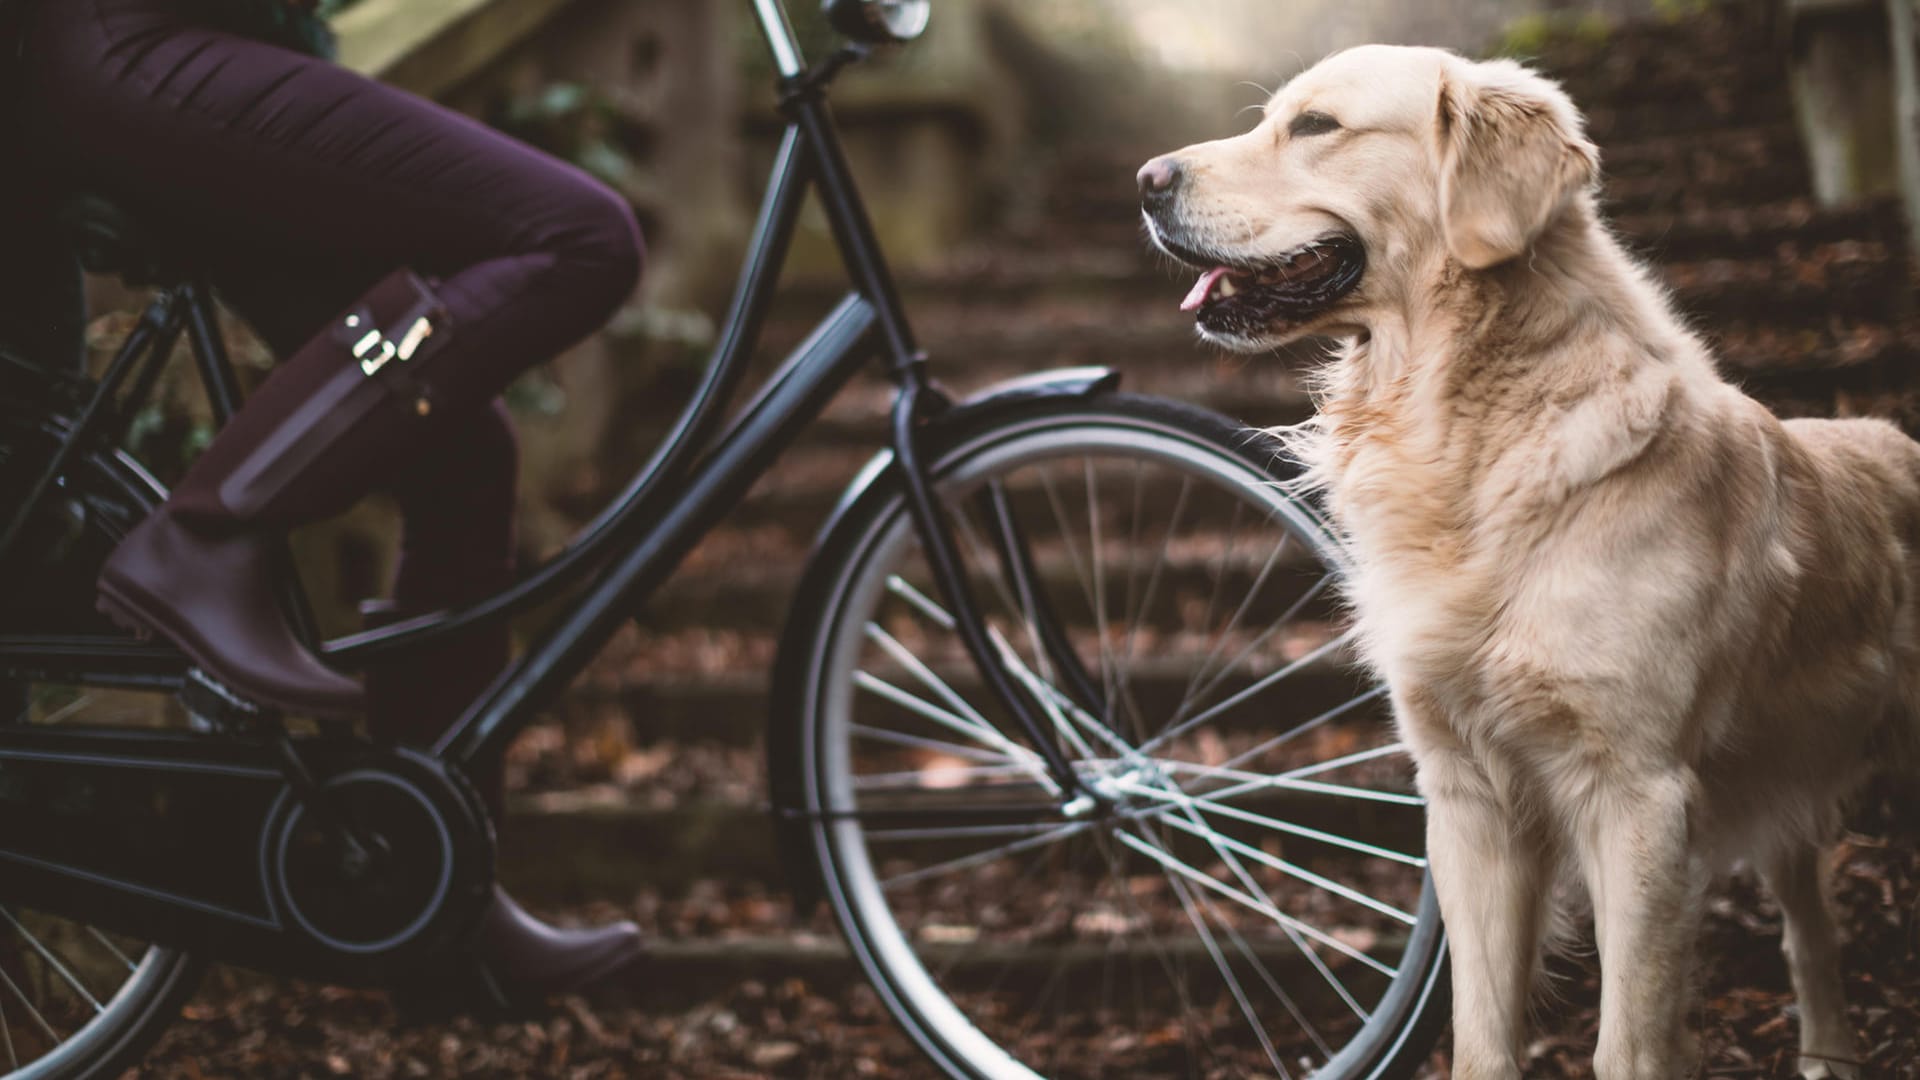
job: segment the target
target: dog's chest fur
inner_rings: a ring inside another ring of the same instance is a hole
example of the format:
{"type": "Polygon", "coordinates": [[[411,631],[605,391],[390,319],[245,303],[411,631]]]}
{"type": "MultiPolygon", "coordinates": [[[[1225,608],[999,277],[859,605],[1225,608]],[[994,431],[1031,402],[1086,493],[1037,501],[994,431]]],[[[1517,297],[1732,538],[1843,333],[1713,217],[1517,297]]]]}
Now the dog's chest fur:
{"type": "MultiPolygon", "coordinates": [[[[1353,559],[1347,592],[1356,614],[1362,656],[1404,698],[1413,693],[1437,706],[1429,719],[1459,730],[1483,723],[1565,717],[1568,688],[1614,678],[1637,662],[1631,642],[1583,640],[1594,624],[1568,619],[1569,611],[1639,603],[1635,618],[1681,617],[1672,597],[1642,596],[1636,583],[1688,578],[1687,550],[1641,534],[1639,523],[1658,510],[1602,493],[1611,478],[1634,467],[1672,423],[1685,379],[1655,361],[1624,357],[1577,385],[1541,369],[1537,355],[1521,363],[1494,350],[1448,356],[1446,362],[1404,366],[1391,380],[1353,380],[1325,401],[1315,455],[1353,559]],[[1640,565],[1607,565],[1631,547],[1640,565]]],[[[1569,733],[1555,722],[1545,734],[1558,740],[1569,733]]]]}
{"type": "MultiPolygon", "coordinates": [[[[1393,378],[1368,378],[1365,355],[1334,378],[1305,451],[1326,486],[1352,561],[1347,585],[1362,657],[1392,688],[1403,731],[1427,772],[1436,749],[1452,748],[1488,766],[1504,760],[1518,801],[1564,802],[1540,793],[1579,791],[1585,780],[1627,762],[1688,762],[1715,789],[1721,774],[1769,778],[1777,811],[1790,791],[1844,788],[1899,662],[1888,655],[1890,572],[1902,562],[1898,548],[1820,540],[1839,521],[1863,524],[1902,500],[1878,485],[1839,504],[1830,480],[1865,486],[1872,471],[1859,462],[1830,462],[1716,377],[1704,352],[1634,351],[1588,340],[1576,366],[1536,352],[1502,364],[1459,354],[1396,366],[1393,378]],[[1813,573],[1821,588],[1801,591],[1813,573]]],[[[1717,798],[1730,818],[1766,817],[1767,807],[1717,798]]]]}

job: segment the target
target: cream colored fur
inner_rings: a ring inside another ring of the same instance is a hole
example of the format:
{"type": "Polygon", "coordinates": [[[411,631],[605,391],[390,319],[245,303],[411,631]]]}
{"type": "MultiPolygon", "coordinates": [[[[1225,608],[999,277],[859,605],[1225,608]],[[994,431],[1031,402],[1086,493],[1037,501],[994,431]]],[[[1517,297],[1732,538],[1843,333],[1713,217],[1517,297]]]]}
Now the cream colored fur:
{"type": "Polygon", "coordinates": [[[1282,88],[1252,132],[1170,154],[1184,170],[1176,206],[1150,222],[1155,234],[1228,261],[1274,255],[1340,230],[1359,237],[1370,261],[1359,289],[1313,322],[1222,342],[1253,351],[1313,332],[1344,340],[1321,376],[1316,419],[1291,434],[1351,548],[1350,596],[1365,660],[1386,680],[1429,807],[1429,854],[1454,955],[1456,1078],[1520,1077],[1526,1007],[1560,875],[1576,874],[1592,898],[1602,973],[1602,1020],[1594,1066],[1601,1080],[1672,1080],[1695,1065],[1685,1021],[1702,890],[1710,872],[1742,858],[1759,867],[1786,913],[1786,946],[1800,1006],[1803,1076],[1858,1076],[1818,851],[1836,830],[1838,805],[1875,762],[1912,748],[1920,672],[1914,589],[1920,525],[1920,445],[1875,419],[1780,421],[1717,374],[1711,355],[1597,216],[1598,158],[1575,107],[1555,84],[1511,62],[1473,63],[1439,50],[1369,46],[1334,55],[1282,88]],[[1340,131],[1290,138],[1288,123],[1307,108],[1334,116],[1340,131]]]}

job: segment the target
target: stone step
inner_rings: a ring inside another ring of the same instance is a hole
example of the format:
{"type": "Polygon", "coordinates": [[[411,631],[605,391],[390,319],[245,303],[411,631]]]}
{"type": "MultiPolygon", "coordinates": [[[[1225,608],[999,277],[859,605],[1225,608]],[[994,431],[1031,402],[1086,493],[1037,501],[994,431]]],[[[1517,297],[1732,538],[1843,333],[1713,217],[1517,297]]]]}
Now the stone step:
{"type": "MultiPolygon", "coordinates": [[[[1733,208],[1807,195],[1810,189],[1810,170],[1798,143],[1780,141],[1779,132],[1792,130],[1779,116],[1766,116],[1727,132],[1719,122],[1700,130],[1662,131],[1649,138],[1601,144],[1602,197],[1608,213],[1616,215],[1701,208],[1733,208]]],[[[1087,239],[1144,249],[1138,197],[1132,180],[1133,168],[1116,163],[1109,175],[1046,203],[1046,222],[1037,229],[1041,242],[1028,244],[1034,251],[1059,251],[1062,245],[1087,239]]]]}
{"type": "MultiPolygon", "coordinates": [[[[1758,97],[1692,96],[1637,104],[1597,103],[1589,133],[1599,143],[1609,205],[1619,213],[1662,208],[1687,197],[1703,205],[1738,205],[1744,200],[1805,194],[1811,181],[1790,105],[1777,86],[1758,97]]],[[[1141,163],[1173,146],[1144,151],[1132,150],[1082,156],[1051,171],[1043,216],[1056,237],[1062,224],[1081,227],[1122,227],[1137,232],[1139,214],[1134,175],[1141,163]]]]}
{"type": "MultiPolygon", "coordinates": [[[[750,551],[714,550],[712,563],[696,562],[662,588],[647,605],[642,623],[655,634],[681,626],[748,631],[782,624],[801,572],[806,549],[797,547],[783,551],[763,542],[750,551]]],[[[1161,584],[1151,606],[1140,611],[1140,619],[1148,626],[1180,626],[1182,605],[1215,589],[1233,602],[1247,595],[1266,567],[1269,552],[1241,550],[1226,556],[1207,551],[1196,556],[1176,551],[1161,559],[1157,548],[1129,551],[1125,542],[1108,541],[1102,561],[1113,582],[1125,577],[1144,581],[1157,570],[1161,584]]],[[[1038,582],[1048,596],[1077,598],[1083,594],[1085,547],[1084,538],[1071,554],[1059,542],[1049,542],[1034,551],[1038,582]]],[[[1282,578],[1270,572],[1244,617],[1252,624],[1285,613],[1312,580],[1296,574],[1282,578]]],[[[1063,607],[1059,614],[1071,628],[1084,625],[1092,613],[1080,607],[1063,607]]],[[[1211,521],[1191,522],[1182,532],[1189,537],[1218,526],[1211,521]]],[[[1045,505],[1035,505],[1030,512],[1045,520],[1045,505]]],[[[1327,614],[1317,606],[1306,617],[1327,614]]],[[[1128,493],[1115,486],[1115,500],[1128,493]]]]}
{"type": "MultiPolygon", "coordinates": [[[[769,685],[775,642],[771,629],[753,642],[734,640],[725,647],[692,657],[677,657],[650,649],[655,639],[635,635],[642,652],[604,657],[570,692],[561,711],[568,724],[591,727],[595,717],[620,717],[633,744],[705,742],[736,747],[757,746],[769,720],[769,685]]],[[[1286,708],[1295,715],[1313,715],[1351,699],[1357,685],[1354,674],[1334,659],[1321,658],[1287,675],[1286,708]]],[[[1140,709],[1147,715],[1172,715],[1189,691],[1190,663],[1156,663],[1143,658],[1133,665],[1132,694],[1140,709]]],[[[977,672],[965,661],[949,655],[931,666],[956,692],[973,700],[985,700],[987,694],[977,672]]],[[[1244,664],[1241,672],[1220,683],[1217,698],[1257,678],[1256,669],[1244,664]]]]}
{"type": "Polygon", "coordinates": [[[1796,124],[1787,120],[1679,136],[1667,135],[1617,139],[1601,147],[1601,161],[1604,174],[1612,178],[1639,177],[1660,174],[1695,180],[1723,178],[1728,171],[1760,167],[1773,167],[1802,159],[1804,151],[1796,124]]]}
{"type": "MultiPolygon", "coordinates": [[[[1897,202],[1872,201],[1836,208],[1819,207],[1802,187],[1773,200],[1743,200],[1720,205],[1688,205],[1678,202],[1634,212],[1607,211],[1608,220],[1636,254],[1655,262],[1755,256],[1775,253],[1783,244],[1809,246],[1850,239],[1897,237],[1903,227],[1897,202]]],[[[1089,223],[1071,231],[1042,229],[1006,240],[1007,249],[1054,248],[1067,244],[1147,251],[1137,219],[1103,224],[1089,223]]]]}
{"type": "MultiPolygon", "coordinates": [[[[838,503],[848,484],[884,443],[886,410],[891,388],[878,387],[848,396],[819,427],[817,441],[792,450],[755,484],[745,501],[728,516],[726,526],[767,536],[780,531],[804,543],[838,503]]],[[[1182,386],[1158,380],[1121,381],[1122,388],[1166,396],[1211,408],[1250,427],[1295,423],[1310,414],[1310,402],[1300,386],[1301,372],[1277,369],[1250,376],[1223,375],[1209,378],[1201,385],[1182,386]]]]}
{"type": "Polygon", "coordinates": [[[1710,38],[1703,42],[1697,39],[1685,45],[1671,44],[1647,49],[1610,43],[1604,51],[1569,64],[1554,57],[1523,61],[1553,77],[1581,107],[1599,106],[1660,105],[1676,100],[1722,95],[1730,97],[1764,97],[1778,93],[1786,72],[1785,59],[1765,44],[1743,50],[1737,42],[1710,38]]]}
{"type": "MultiPolygon", "coordinates": [[[[973,351],[990,356],[1000,343],[1032,339],[1021,313],[1032,311],[1034,320],[1044,320],[1053,307],[1078,313],[1095,303],[1108,312],[1131,309],[1159,312],[1171,307],[1183,283],[1133,250],[1078,249],[1063,252],[1014,254],[991,250],[966,253],[947,266],[910,274],[901,284],[910,310],[931,326],[963,324],[973,327],[973,351]]],[[[1661,270],[1684,310],[1704,320],[1745,318],[1785,325],[1807,318],[1845,317],[1890,320],[1902,311],[1912,287],[1903,254],[1881,239],[1849,239],[1809,245],[1787,254],[1754,252],[1751,257],[1666,262],[1661,270]]],[[[1873,220],[1869,209],[1864,217],[1837,216],[1833,228],[1873,220]]],[[[1704,216],[1702,229],[1733,220],[1704,216]]],[[[1158,324],[1171,338],[1171,316],[1158,324]]]]}
{"type": "Polygon", "coordinates": [[[1914,284],[1904,255],[1880,240],[1844,240],[1770,257],[1666,263],[1660,269],[1681,310],[1705,328],[1737,321],[1765,327],[1819,327],[1833,321],[1896,323],[1910,311],[1914,284]]]}
{"type": "Polygon", "coordinates": [[[1657,263],[1776,256],[1784,247],[1797,250],[1845,241],[1899,237],[1902,226],[1897,202],[1868,202],[1840,208],[1821,208],[1810,197],[1796,197],[1774,202],[1723,208],[1668,209],[1614,217],[1614,226],[1636,253],[1657,263]]]}
{"type": "MultiPolygon", "coordinates": [[[[1604,211],[1611,216],[1694,209],[1736,208],[1804,196],[1810,191],[1810,176],[1805,160],[1796,149],[1791,156],[1750,162],[1714,157],[1691,163],[1673,162],[1668,168],[1641,173],[1623,174],[1610,171],[1601,185],[1604,211]]],[[[1603,155],[1603,169],[1609,162],[1603,155]]]]}
{"type": "MultiPolygon", "coordinates": [[[[744,984],[773,987],[797,981],[810,996],[832,995],[867,983],[859,965],[840,936],[808,931],[782,936],[760,935],[650,941],[646,963],[589,991],[588,999],[601,1008],[627,1005],[683,1007],[687,1001],[726,996],[744,984]]],[[[919,947],[923,962],[956,985],[1046,986],[1054,996],[1082,990],[1098,993],[1116,974],[1116,962],[1128,968],[1127,957],[1108,942],[1053,943],[968,941],[919,947]]],[[[1329,984],[1297,947],[1283,939],[1248,946],[1271,977],[1287,988],[1298,1006],[1341,1008],[1329,984]]],[[[1140,958],[1141,969],[1159,977],[1165,963],[1177,971],[1210,972],[1211,957],[1200,938],[1155,941],[1151,959],[1140,958]]],[[[1404,936],[1375,937],[1369,953],[1388,964],[1404,952],[1404,936]]]]}
{"type": "MultiPolygon", "coordinates": [[[[668,808],[652,808],[639,801],[645,792],[600,787],[513,797],[498,830],[500,879],[515,896],[537,904],[572,904],[599,899],[629,897],[650,889],[677,894],[698,883],[754,884],[777,890],[804,881],[812,866],[812,853],[781,850],[774,815],[761,794],[748,801],[695,800],[668,808]]],[[[1233,800],[1238,808],[1404,851],[1418,852],[1424,846],[1419,808],[1289,790],[1242,794],[1233,800]]],[[[979,849],[979,840],[915,837],[888,842],[888,856],[931,863],[979,849]]],[[[1010,788],[1003,797],[1024,807],[1042,799],[1036,785],[1028,789],[1010,788]]],[[[1215,825],[1246,840],[1250,833],[1271,835],[1264,826],[1215,825]]],[[[898,806],[924,809],[937,794],[924,793],[898,806]]]]}

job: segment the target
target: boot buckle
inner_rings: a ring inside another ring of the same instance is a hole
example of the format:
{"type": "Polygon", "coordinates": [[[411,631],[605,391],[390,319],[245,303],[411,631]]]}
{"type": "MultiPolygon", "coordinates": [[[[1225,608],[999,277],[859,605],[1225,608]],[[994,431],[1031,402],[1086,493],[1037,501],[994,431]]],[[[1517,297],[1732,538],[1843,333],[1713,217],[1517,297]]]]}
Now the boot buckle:
{"type": "MultiPolygon", "coordinates": [[[[434,327],[431,318],[425,315],[417,317],[397,343],[379,329],[370,330],[352,345],[352,354],[359,360],[362,372],[370,378],[389,362],[395,359],[404,362],[412,358],[422,344],[433,333],[434,327]]],[[[348,328],[356,328],[360,321],[359,316],[349,316],[347,322],[348,328]]]]}

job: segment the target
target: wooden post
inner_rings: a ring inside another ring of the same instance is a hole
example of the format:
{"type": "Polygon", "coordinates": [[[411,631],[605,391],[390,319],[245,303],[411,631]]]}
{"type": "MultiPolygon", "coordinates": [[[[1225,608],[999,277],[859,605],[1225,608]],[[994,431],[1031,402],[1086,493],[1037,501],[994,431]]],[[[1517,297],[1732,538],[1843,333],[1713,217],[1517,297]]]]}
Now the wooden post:
{"type": "Polygon", "coordinates": [[[1899,169],[1899,183],[1909,230],[1911,252],[1920,253],[1920,0],[1887,0],[1895,82],[1895,139],[1899,169]]]}
{"type": "Polygon", "coordinates": [[[1815,194],[1823,205],[1841,205],[1871,196],[1892,194],[1899,189],[1899,168],[1894,148],[1894,61],[1888,42],[1888,15],[1883,0],[1786,0],[1791,90],[1803,142],[1809,155],[1815,194]]]}

